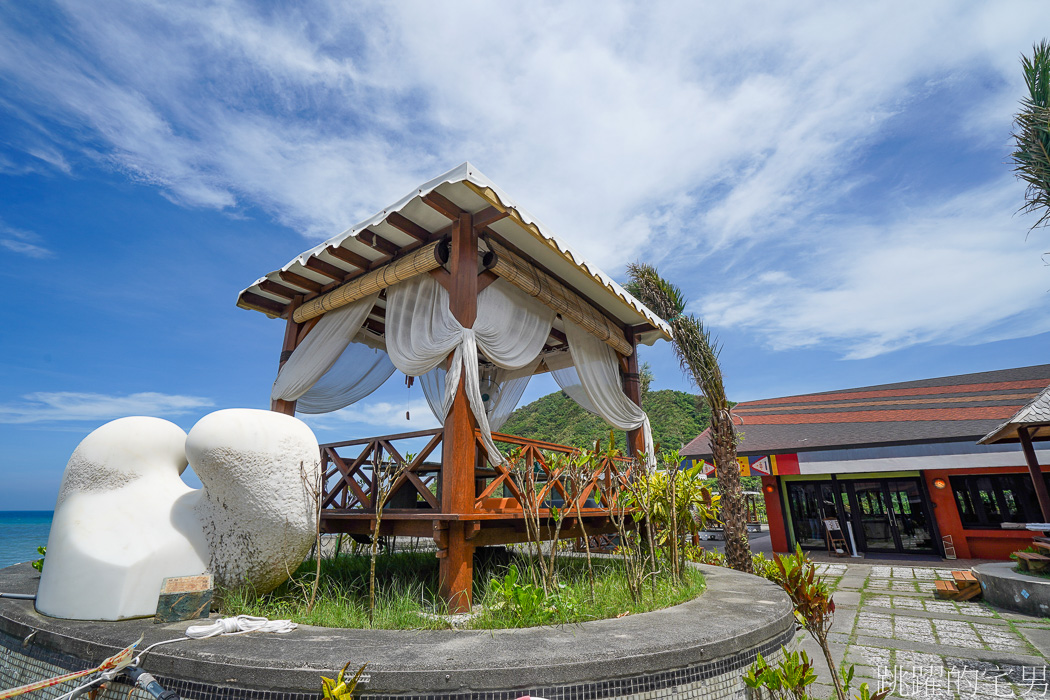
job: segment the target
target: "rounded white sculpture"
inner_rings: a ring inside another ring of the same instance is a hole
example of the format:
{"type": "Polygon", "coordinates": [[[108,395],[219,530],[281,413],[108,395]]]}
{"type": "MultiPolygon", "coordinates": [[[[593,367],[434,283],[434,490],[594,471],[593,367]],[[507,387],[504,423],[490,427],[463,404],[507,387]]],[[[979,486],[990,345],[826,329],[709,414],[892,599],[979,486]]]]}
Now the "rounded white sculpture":
{"type": "Polygon", "coordinates": [[[178,426],[159,418],[131,417],[112,421],[92,432],[81,442],[68,462],[58,496],[36,602],[38,611],[51,616],[73,619],[111,620],[155,614],[163,578],[213,572],[217,585],[232,587],[247,585],[262,593],[272,589],[299,565],[311,546],[314,529],[312,498],[308,484],[316,483],[319,467],[318,445],[312,431],[295,417],[252,409],[230,409],[204,416],[188,435],[178,426]],[[180,477],[187,465],[187,455],[204,488],[191,489],[180,477]]]}
{"type": "Polygon", "coordinates": [[[230,409],[215,412],[204,417],[192,428],[186,441],[186,456],[204,486],[203,493],[195,508],[211,552],[210,568],[218,585],[232,587],[248,584],[258,593],[268,592],[285,580],[305,558],[315,537],[315,502],[310,489],[317,481],[319,466],[319,446],[309,426],[296,418],[270,411],[243,409],[230,409]]]}

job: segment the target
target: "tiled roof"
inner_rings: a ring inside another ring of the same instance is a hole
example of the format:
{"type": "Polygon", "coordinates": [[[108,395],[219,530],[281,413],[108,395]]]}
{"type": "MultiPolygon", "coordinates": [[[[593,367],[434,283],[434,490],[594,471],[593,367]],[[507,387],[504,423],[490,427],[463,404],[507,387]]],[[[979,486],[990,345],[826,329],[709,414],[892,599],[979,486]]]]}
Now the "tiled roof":
{"type": "MultiPolygon", "coordinates": [[[[1033,401],[1050,383],[1050,365],[1034,366],[754,401],[739,404],[733,409],[738,431],[744,435],[737,453],[745,455],[947,441],[975,441],[1016,414],[1021,407],[1032,407],[1032,415],[1045,415],[1050,423],[1050,391],[1044,391],[1045,402],[1033,401]]],[[[688,444],[683,451],[688,457],[705,457],[711,455],[706,432],[688,444]]]]}
{"type": "Polygon", "coordinates": [[[1017,431],[1018,427],[1027,427],[1032,439],[1050,439],[1050,385],[1039,394],[1007,421],[980,440],[982,444],[1013,441],[1018,440],[1017,431]]]}

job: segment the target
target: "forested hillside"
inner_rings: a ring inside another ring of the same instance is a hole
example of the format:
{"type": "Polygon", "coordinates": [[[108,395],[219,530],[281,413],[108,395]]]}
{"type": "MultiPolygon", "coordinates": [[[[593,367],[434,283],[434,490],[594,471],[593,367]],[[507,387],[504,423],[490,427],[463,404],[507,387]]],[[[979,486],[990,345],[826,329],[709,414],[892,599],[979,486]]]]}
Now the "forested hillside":
{"type": "MultiPolygon", "coordinates": [[[[572,446],[591,447],[595,440],[601,440],[603,445],[608,443],[609,427],[602,419],[583,410],[563,392],[559,391],[547,395],[515,411],[499,432],[572,446]]],[[[643,395],[643,407],[649,416],[655,440],[664,449],[677,449],[697,436],[708,426],[708,406],[692,394],[673,390],[646,391],[643,395]]],[[[625,434],[616,430],[618,445],[623,449],[625,442],[625,434]]]]}

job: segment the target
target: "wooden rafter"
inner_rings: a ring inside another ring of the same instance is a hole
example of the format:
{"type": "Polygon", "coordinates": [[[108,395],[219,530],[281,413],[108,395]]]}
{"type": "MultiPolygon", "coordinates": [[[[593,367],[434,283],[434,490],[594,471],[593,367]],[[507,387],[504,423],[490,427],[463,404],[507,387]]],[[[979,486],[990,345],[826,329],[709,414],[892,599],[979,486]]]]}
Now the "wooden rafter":
{"type": "Polygon", "coordinates": [[[248,308],[254,309],[276,317],[280,317],[284,315],[286,309],[286,305],[254,293],[245,291],[241,294],[238,301],[238,305],[248,308]]]}
{"type": "Polygon", "coordinates": [[[323,285],[320,283],[288,270],[282,270],[277,273],[284,281],[301,288],[309,292],[319,293],[322,291],[323,285]]]}
{"type": "Polygon", "coordinates": [[[509,212],[505,210],[501,210],[491,206],[474,215],[474,228],[479,232],[491,225],[509,216],[509,212]]]}
{"type": "Polygon", "coordinates": [[[327,253],[342,261],[350,264],[362,271],[366,271],[373,265],[371,260],[355,252],[341,246],[330,246],[325,249],[327,253]]]}
{"type": "Polygon", "coordinates": [[[325,276],[334,281],[342,282],[349,272],[337,266],[315,257],[310,257],[305,261],[304,266],[317,273],[325,276]]]}
{"type": "Polygon", "coordinates": [[[457,220],[461,214],[465,213],[460,207],[436,191],[433,191],[422,197],[422,201],[433,209],[447,218],[453,221],[457,220]]]}
{"type": "Polygon", "coordinates": [[[431,235],[429,231],[413,221],[398,212],[391,212],[386,219],[386,223],[421,242],[429,240],[431,235]]]}
{"type": "Polygon", "coordinates": [[[259,283],[259,288],[264,291],[283,297],[290,301],[296,297],[302,295],[302,291],[297,291],[268,279],[266,279],[259,283]]]}
{"type": "Polygon", "coordinates": [[[401,246],[385,238],[376,232],[367,229],[358,234],[358,239],[364,242],[382,254],[392,256],[397,254],[401,250],[401,246]]]}

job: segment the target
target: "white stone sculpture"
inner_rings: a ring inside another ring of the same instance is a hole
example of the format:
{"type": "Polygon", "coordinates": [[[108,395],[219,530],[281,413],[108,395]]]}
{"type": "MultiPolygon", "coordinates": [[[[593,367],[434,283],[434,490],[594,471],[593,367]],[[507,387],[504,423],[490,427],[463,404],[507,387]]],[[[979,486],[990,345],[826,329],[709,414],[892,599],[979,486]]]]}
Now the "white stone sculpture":
{"type": "Polygon", "coordinates": [[[310,428],[300,420],[283,414],[263,410],[230,409],[215,412],[204,417],[192,428],[186,442],[186,455],[205,488],[195,508],[211,552],[211,570],[218,585],[229,587],[248,584],[258,593],[268,592],[285,580],[299,565],[309,551],[315,535],[315,503],[309,487],[316,488],[320,463],[318,443],[310,428]]]}
{"type": "Polygon", "coordinates": [[[36,603],[39,612],[60,618],[105,620],[154,615],[163,578],[213,571],[217,585],[229,587],[248,585],[258,592],[267,592],[286,578],[304,558],[313,542],[314,514],[310,486],[318,481],[319,457],[317,441],[309,427],[291,416],[253,409],[229,409],[202,417],[189,435],[169,421],[146,417],[121,418],[100,427],[81,441],[67,465],[58,497],[36,603]],[[179,478],[189,462],[203,483],[203,489],[192,489],[179,478]]]}

